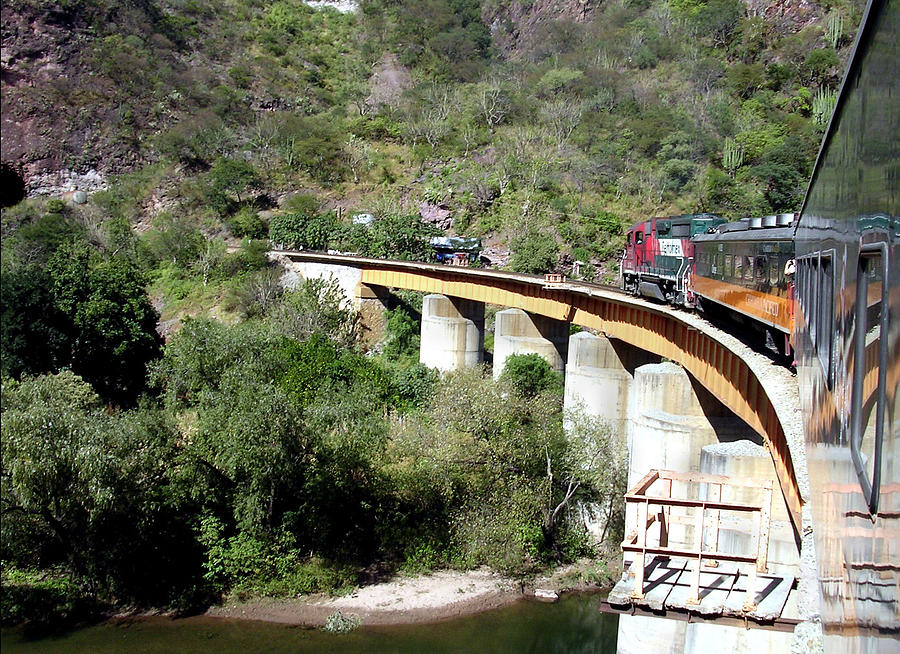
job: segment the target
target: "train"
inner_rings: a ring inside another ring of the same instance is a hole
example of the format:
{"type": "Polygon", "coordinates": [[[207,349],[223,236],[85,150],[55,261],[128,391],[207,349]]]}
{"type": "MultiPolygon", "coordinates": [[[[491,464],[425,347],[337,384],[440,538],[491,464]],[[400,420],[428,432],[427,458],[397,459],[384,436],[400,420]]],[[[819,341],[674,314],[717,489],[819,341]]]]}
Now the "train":
{"type": "Polygon", "coordinates": [[[844,654],[894,652],[900,649],[900,226],[900,133],[897,46],[900,11],[899,0],[868,0],[847,69],[798,214],[747,219],[730,223],[710,214],[655,218],[636,223],[628,232],[622,270],[624,291],[683,306],[726,315],[769,337],[783,337],[782,350],[790,348],[796,368],[810,489],[804,500],[804,521],[812,526],[825,651],[844,654]]]}
{"type": "Polygon", "coordinates": [[[623,291],[635,295],[641,295],[674,305],[698,309],[714,319],[723,319],[749,327],[747,333],[759,336],[759,344],[786,358],[792,355],[793,307],[795,288],[794,213],[755,217],[729,222],[714,214],[703,213],[654,218],[636,223],[626,234],[626,244],[620,267],[623,291]]]}

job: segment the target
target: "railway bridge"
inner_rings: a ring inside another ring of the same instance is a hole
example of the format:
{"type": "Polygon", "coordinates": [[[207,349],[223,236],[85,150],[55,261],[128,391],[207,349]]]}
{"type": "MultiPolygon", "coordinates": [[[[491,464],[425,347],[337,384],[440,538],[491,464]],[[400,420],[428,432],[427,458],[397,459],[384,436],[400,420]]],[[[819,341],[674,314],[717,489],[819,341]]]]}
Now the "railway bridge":
{"type": "Polygon", "coordinates": [[[710,326],[706,321],[696,315],[628,296],[607,287],[579,282],[547,283],[543,277],[500,271],[299,251],[274,251],[273,256],[286,258],[304,277],[334,274],[359,301],[378,301],[389,288],[405,289],[522,310],[532,315],[578,325],[679,364],[701,385],[761,437],[770,454],[795,533],[799,539],[803,498],[794,462],[802,456],[802,438],[797,420],[798,409],[792,396],[784,393],[778,375],[773,375],[773,364],[765,357],[754,353],[736,338],[710,326]]]}
{"type": "MultiPolygon", "coordinates": [[[[668,651],[671,642],[694,643],[683,651],[706,651],[731,638],[749,651],[784,651],[798,624],[812,617],[805,607],[815,603],[812,564],[799,554],[812,544],[809,513],[803,507],[809,490],[795,378],[788,370],[692,313],[628,296],[611,287],[491,270],[300,251],[275,251],[270,254],[303,279],[333,276],[356,303],[366,324],[377,325],[394,288],[423,292],[421,362],[446,371],[482,361],[485,304],[509,307],[496,313],[493,356],[495,378],[510,353],[537,352],[565,374],[566,407],[581,406],[590,414],[606,419],[628,446],[629,455],[623,578],[609,594],[604,611],[630,614],[619,621],[618,652],[668,651]],[[761,627],[746,635],[728,624],[761,627]],[[587,329],[570,336],[570,323],[587,329]]],[[[588,529],[600,534],[603,523],[590,525],[591,510],[585,513],[588,529]]]]}

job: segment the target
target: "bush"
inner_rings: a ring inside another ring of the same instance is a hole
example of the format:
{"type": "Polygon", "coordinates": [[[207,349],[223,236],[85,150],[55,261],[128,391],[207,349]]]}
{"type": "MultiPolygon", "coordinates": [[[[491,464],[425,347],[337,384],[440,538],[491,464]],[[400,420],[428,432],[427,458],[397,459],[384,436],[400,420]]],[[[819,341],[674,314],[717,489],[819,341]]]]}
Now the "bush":
{"type": "Polygon", "coordinates": [[[516,272],[538,274],[549,272],[557,266],[559,247],[556,241],[551,235],[531,229],[525,234],[513,239],[511,245],[512,251],[509,264],[511,269],[516,272]]]}
{"type": "Polygon", "coordinates": [[[536,353],[529,354],[515,354],[508,357],[504,364],[503,374],[509,381],[514,389],[523,396],[532,397],[547,389],[554,388],[562,389],[562,380],[560,374],[552,370],[548,362],[536,353]]]}
{"type": "Polygon", "coordinates": [[[260,217],[258,213],[249,207],[243,207],[238,212],[226,219],[226,224],[231,231],[233,235],[239,238],[262,239],[266,238],[268,234],[268,228],[266,224],[260,217]]]}

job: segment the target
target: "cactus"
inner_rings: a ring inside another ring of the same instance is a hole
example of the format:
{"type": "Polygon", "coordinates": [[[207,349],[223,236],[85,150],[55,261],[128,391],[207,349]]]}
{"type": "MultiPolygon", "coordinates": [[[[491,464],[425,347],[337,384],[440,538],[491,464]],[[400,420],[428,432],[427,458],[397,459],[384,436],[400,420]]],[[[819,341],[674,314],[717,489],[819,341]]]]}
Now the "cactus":
{"type": "Polygon", "coordinates": [[[812,117],[815,124],[820,125],[826,125],[831,117],[837,98],[837,91],[825,88],[820,88],[812,99],[812,117]]]}
{"type": "Polygon", "coordinates": [[[826,29],[826,40],[833,48],[837,48],[843,36],[843,16],[840,12],[834,11],[829,17],[826,29]]]}
{"type": "Polygon", "coordinates": [[[731,138],[726,138],[723,149],[722,160],[723,166],[733,178],[736,170],[743,164],[744,149],[743,145],[737,143],[731,138]]]}

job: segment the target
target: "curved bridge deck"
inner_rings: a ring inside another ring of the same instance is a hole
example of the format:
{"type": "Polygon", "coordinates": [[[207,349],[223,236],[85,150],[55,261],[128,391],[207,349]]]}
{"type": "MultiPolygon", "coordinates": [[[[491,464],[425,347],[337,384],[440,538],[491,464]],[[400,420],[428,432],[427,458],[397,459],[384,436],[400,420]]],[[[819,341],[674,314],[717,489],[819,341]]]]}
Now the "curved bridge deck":
{"type": "Polygon", "coordinates": [[[801,508],[807,484],[799,484],[794,460],[804,461],[795,384],[789,372],[772,364],[767,358],[754,352],[735,338],[713,327],[697,315],[636,299],[597,285],[572,281],[547,287],[542,277],[498,271],[307,252],[280,251],[272,253],[297,261],[355,268],[360,270],[362,284],[436,293],[514,308],[587,327],[678,363],[763,438],[771,454],[781,488],[797,534],[801,533],[801,508]]]}

